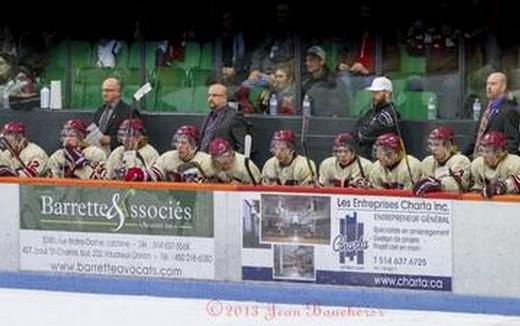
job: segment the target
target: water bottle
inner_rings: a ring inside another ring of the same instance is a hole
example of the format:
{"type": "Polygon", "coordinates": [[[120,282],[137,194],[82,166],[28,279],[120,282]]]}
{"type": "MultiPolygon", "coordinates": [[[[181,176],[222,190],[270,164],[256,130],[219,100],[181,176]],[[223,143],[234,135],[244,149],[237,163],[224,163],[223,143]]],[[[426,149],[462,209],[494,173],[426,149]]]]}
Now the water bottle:
{"type": "Polygon", "coordinates": [[[9,95],[9,91],[5,89],[4,89],[2,93],[2,106],[4,109],[8,109],[10,108],[9,95]]]}
{"type": "Polygon", "coordinates": [[[437,118],[437,110],[435,98],[434,96],[431,96],[428,101],[427,110],[427,116],[428,120],[436,120],[437,118]]]}
{"type": "Polygon", "coordinates": [[[481,103],[479,99],[480,98],[476,98],[473,104],[473,119],[474,121],[478,121],[480,117],[481,107],[481,103]]]}
{"type": "Polygon", "coordinates": [[[48,109],[50,105],[50,91],[48,87],[45,86],[41,89],[40,94],[40,107],[43,109],[48,109]]]}
{"type": "Polygon", "coordinates": [[[270,98],[269,101],[269,114],[272,115],[277,115],[278,111],[278,99],[276,94],[274,93],[273,93],[270,98]]]}
{"type": "Polygon", "coordinates": [[[310,97],[306,94],[304,97],[302,105],[303,116],[310,116],[311,114],[311,101],[310,97]]]}

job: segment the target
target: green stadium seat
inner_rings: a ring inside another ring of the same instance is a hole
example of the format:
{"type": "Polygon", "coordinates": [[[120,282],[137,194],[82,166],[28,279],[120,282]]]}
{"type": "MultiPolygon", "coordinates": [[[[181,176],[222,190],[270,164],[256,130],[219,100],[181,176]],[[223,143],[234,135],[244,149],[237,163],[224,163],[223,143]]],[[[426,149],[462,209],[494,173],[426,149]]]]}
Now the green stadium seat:
{"type": "Polygon", "coordinates": [[[403,45],[400,50],[400,72],[403,74],[416,74],[423,75],[426,71],[426,58],[423,56],[413,56],[409,55],[405,47],[403,45]]]}
{"type": "Polygon", "coordinates": [[[209,87],[205,86],[196,86],[192,88],[193,90],[193,104],[191,112],[195,112],[206,113],[208,112],[207,96],[209,87]]]}
{"type": "Polygon", "coordinates": [[[208,86],[212,73],[212,69],[198,68],[191,68],[189,74],[189,84],[191,87],[200,86],[208,86]]]}
{"type": "MultiPolygon", "coordinates": [[[[150,71],[156,68],[156,51],[158,42],[144,42],[145,52],[145,63],[146,69],[150,71]]],[[[141,42],[134,42],[130,47],[128,58],[128,68],[140,68],[140,50],[141,42]]]]}
{"type": "Polygon", "coordinates": [[[354,110],[352,111],[352,115],[357,117],[360,116],[367,111],[371,103],[372,99],[372,95],[370,91],[363,90],[361,91],[356,92],[354,99],[354,110]]]}
{"type": "Polygon", "coordinates": [[[107,78],[111,76],[116,76],[114,69],[108,68],[82,68],[79,72],[78,79],[80,87],[81,93],[81,108],[85,108],[89,109],[94,110],[102,105],[101,88],[103,81],[107,78]]]}
{"type": "Polygon", "coordinates": [[[156,110],[163,111],[176,111],[177,109],[186,110],[186,106],[191,109],[192,96],[190,92],[186,91],[187,75],[185,70],[181,68],[159,67],[156,71],[155,84],[157,88],[157,98],[154,107],[156,110]]]}
{"type": "MultiPolygon", "coordinates": [[[[141,87],[140,69],[136,68],[121,68],[116,71],[115,74],[123,83],[122,97],[123,101],[129,104],[133,102],[133,94],[141,87]]],[[[150,97],[150,95],[147,96],[150,97]]]]}
{"type": "Polygon", "coordinates": [[[63,41],[51,47],[48,52],[47,57],[48,62],[47,65],[51,67],[58,67],[65,68],[67,65],[67,50],[66,41],[63,41]]]}
{"type": "Polygon", "coordinates": [[[211,42],[207,42],[202,46],[200,60],[198,67],[202,69],[206,69],[210,70],[214,67],[213,60],[213,45],[211,42]]]}
{"type": "Polygon", "coordinates": [[[401,119],[423,120],[427,119],[427,107],[430,96],[436,98],[436,93],[425,91],[423,92],[403,91],[404,99],[403,103],[399,106],[399,110],[401,113],[401,119]]]}
{"type": "Polygon", "coordinates": [[[184,61],[173,61],[173,67],[185,69],[183,70],[188,71],[193,67],[197,67],[200,65],[201,55],[201,48],[199,42],[186,42],[184,53],[184,61]]]}

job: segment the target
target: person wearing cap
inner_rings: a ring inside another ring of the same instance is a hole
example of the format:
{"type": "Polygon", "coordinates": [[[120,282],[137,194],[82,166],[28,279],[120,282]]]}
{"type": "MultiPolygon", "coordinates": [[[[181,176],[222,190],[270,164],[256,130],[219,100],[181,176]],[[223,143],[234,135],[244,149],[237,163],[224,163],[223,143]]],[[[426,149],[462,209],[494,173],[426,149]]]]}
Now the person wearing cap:
{"type": "Polygon", "coordinates": [[[296,138],[294,133],[291,129],[275,130],[271,144],[271,151],[273,155],[264,165],[262,171],[262,183],[265,185],[289,185],[293,186],[300,185],[309,185],[315,183],[316,169],[315,163],[304,156],[300,155],[296,152],[296,138]]]}
{"type": "Polygon", "coordinates": [[[354,135],[358,143],[360,155],[371,158],[374,141],[381,135],[392,132],[396,132],[398,123],[399,115],[392,101],[393,86],[391,80],[385,77],[378,77],[373,80],[371,86],[366,89],[372,92],[372,104],[366,113],[357,120],[354,135]]]}
{"type": "Polygon", "coordinates": [[[71,119],[66,122],[62,128],[60,138],[63,148],[59,149],[52,154],[48,161],[48,165],[51,173],[51,177],[56,178],[93,179],[103,179],[105,169],[104,165],[107,158],[106,153],[97,146],[90,146],[85,139],[87,131],[87,127],[83,121],[79,119],[71,119]]]}
{"type": "Polygon", "coordinates": [[[520,173],[520,157],[514,154],[508,153],[506,149],[506,137],[503,132],[495,131],[489,131],[483,135],[479,142],[479,156],[471,162],[471,176],[474,183],[470,191],[480,192],[483,197],[488,198],[497,195],[516,192],[516,185],[514,175],[520,173]]]}
{"type": "Polygon", "coordinates": [[[257,166],[251,161],[246,161],[245,155],[235,152],[229,142],[222,138],[215,138],[210,142],[209,149],[209,153],[211,157],[211,169],[208,173],[210,182],[234,184],[241,184],[245,185],[250,184],[257,184],[260,179],[260,172],[257,166]]]}
{"type": "Polygon", "coordinates": [[[405,156],[405,154],[400,137],[394,133],[386,133],[377,138],[375,144],[375,155],[377,160],[373,165],[370,174],[370,183],[374,188],[383,189],[395,189],[412,190],[414,184],[420,178],[421,172],[421,165],[418,159],[410,155],[405,156]]]}
{"type": "Polygon", "coordinates": [[[345,112],[347,101],[347,90],[345,85],[337,80],[335,72],[329,69],[326,65],[326,53],[321,47],[314,45],[307,50],[305,60],[305,73],[302,79],[302,94],[310,97],[312,104],[311,113],[315,116],[328,116],[349,115],[345,112]]]}
{"type": "Polygon", "coordinates": [[[320,164],[319,171],[319,181],[322,186],[329,187],[364,187],[368,186],[368,179],[372,165],[372,162],[358,155],[356,148],[357,146],[351,133],[340,133],[334,138],[333,152],[333,156],[327,158],[320,164]]]}
{"type": "Polygon", "coordinates": [[[112,151],[106,163],[106,170],[105,179],[120,179],[130,181],[139,181],[140,176],[133,167],[137,167],[146,169],[150,168],[157,159],[159,155],[156,149],[148,143],[148,140],[142,119],[133,118],[125,120],[121,123],[118,131],[117,138],[121,145],[112,151]]]}
{"type": "Polygon", "coordinates": [[[448,191],[465,192],[469,185],[470,179],[470,160],[459,152],[457,146],[453,129],[447,126],[439,126],[431,131],[428,138],[428,148],[431,154],[424,159],[421,164],[421,178],[414,186],[413,192],[417,196],[422,196],[427,193],[432,192],[448,191]]]}

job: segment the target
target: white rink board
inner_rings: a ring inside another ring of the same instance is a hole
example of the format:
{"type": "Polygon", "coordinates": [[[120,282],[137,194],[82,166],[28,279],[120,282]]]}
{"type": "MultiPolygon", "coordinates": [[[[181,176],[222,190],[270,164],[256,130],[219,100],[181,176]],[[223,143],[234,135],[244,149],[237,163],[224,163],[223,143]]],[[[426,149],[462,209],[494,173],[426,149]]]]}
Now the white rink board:
{"type": "Polygon", "coordinates": [[[347,307],[311,307],[299,305],[273,304],[264,303],[171,298],[162,298],[146,296],[106,295],[10,289],[0,289],[0,325],[30,326],[35,325],[73,325],[77,326],[108,325],[140,326],[145,325],[177,325],[181,324],[198,325],[318,325],[316,324],[366,326],[371,325],[400,326],[468,326],[507,326],[520,325],[520,318],[491,315],[396,310],[383,310],[371,308],[347,307]]]}

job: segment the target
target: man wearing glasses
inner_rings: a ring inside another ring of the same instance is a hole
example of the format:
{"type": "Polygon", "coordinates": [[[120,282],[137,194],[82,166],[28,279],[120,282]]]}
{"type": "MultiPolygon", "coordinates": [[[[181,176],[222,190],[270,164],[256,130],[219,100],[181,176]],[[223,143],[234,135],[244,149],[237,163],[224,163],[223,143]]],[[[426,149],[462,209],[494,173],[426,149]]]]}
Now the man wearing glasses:
{"type": "Polygon", "coordinates": [[[232,146],[233,150],[244,154],[244,138],[248,131],[248,123],[241,113],[234,109],[228,106],[227,91],[225,86],[217,83],[210,86],[207,100],[210,111],[208,115],[204,120],[202,124],[200,138],[201,139],[200,150],[204,152],[208,152],[209,144],[211,140],[218,137],[227,140],[232,146]]]}
{"type": "Polygon", "coordinates": [[[115,78],[107,78],[102,85],[102,90],[103,106],[96,111],[93,121],[96,124],[103,135],[99,141],[101,147],[104,148],[109,149],[109,152],[118,146],[117,135],[119,127],[124,120],[131,118],[140,118],[139,112],[134,109],[130,115],[131,107],[121,100],[121,96],[122,86],[120,81],[115,78]]]}

